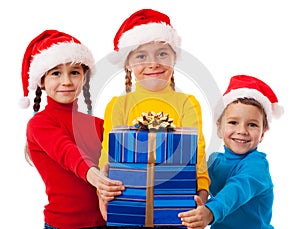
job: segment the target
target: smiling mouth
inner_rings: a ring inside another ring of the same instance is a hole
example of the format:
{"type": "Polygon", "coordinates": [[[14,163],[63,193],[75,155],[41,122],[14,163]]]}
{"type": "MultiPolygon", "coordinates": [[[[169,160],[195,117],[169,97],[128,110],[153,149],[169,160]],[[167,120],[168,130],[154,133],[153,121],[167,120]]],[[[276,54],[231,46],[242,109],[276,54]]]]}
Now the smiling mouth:
{"type": "Polygon", "coordinates": [[[165,72],[157,72],[153,73],[145,73],[144,75],[152,77],[151,76],[155,77],[153,76],[155,76],[163,74],[165,72]]]}
{"type": "Polygon", "coordinates": [[[250,142],[250,140],[246,140],[240,139],[232,138],[233,141],[240,143],[246,143],[250,142]]]}
{"type": "Polygon", "coordinates": [[[61,90],[56,92],[63,93],[71,93],[76,91],[73,90],[61,90]]]}

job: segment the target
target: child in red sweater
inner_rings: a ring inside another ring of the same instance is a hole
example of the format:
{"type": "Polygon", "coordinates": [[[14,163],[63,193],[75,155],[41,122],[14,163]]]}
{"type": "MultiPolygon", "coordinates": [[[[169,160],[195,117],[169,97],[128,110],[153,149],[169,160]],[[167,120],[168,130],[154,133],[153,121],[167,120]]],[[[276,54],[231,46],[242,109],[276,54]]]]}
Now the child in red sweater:
{"type": "Polygon", "coordinates": [[[27,142],[26,153],[37,169],[45,183],[48,200],[44,210],[45,222],[44,228],[50,229],[57,228],[63,229],[86,228],[101,228],[105,225],[105,221],[101,215],[98,204],[97,189],[99,190],[106,186],[112,193],[119,194],[124,189],[121,182],[108,179],[105,175],[105,168],[101,171],[97,168],[100,155],[103,130],[103,120],[78,111],[78,97],[82,90],[90,114],[92,109],[89,90],[89,81],[94,62],[91,52],[75,38],[65,33],[54,30],[46,30],[31,41],[25,52],[22,67],[22,75],[24,98],[20,101],[20,105],[27,109],[30,102],[28,98],[29,89],[34,89],[36,94],[33,107],[35,114],[29,121],[27,127],[27,142]],[[44,110],[39,112],[42,90],[46,90],[47,98],[47,104],[44,110]]]}

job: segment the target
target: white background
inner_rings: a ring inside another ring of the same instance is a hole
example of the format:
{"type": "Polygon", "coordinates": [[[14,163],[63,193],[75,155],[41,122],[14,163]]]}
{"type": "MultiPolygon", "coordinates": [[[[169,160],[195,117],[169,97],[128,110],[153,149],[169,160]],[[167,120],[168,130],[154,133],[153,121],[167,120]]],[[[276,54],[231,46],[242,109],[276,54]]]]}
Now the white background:
{"type": "MultiPolygon", "coordinates": [[[[151,8],[164,12],[170,16],[171,22],[182,38],[182,48],[195,56],[208,68],[222,92],[226,89],[230,77],[237,74],[246,74],[256,76],[271,85],[285,109],[285,115],[279,120],[274,120],[259,149],[267,153],[274,185],[275,197],[272,224],[278,229],[297,228],[299,198],[297,194],[299,167],[298,163],[299,145],[299,117],[297,110],[299,93],[298,80],[300,73],[300,41],[299,24],[300,18],[298,2],[290,0],[253,0],[249,1],[233,0],[206,1],[198,0],[152,0],[146,1],[140,0],[80,1],[76,0],[68,1],[59,0],[45,1],[11,1],[2,2],[0,12],[1,33],[0,37],[1,89],[1,159],[0,164],[1,186],[0,190],[1,228],[24,228],[37,229],[43,227],[43,207],[46,202],[43,184],[35,168],[26,163],[23,152],[26,124],[32,113],[32,109],[23,110],[18,107],[18,99],[22,97],[21,66],[23,55],[27,46],[32,39],[45,29],[57,29],[73,35],[89,47],[97,61],[113,50],[113,37],[123,20],[135,11],[144,8],[151,8]]],[[[204,117],[204,130],[208,140],[211,122],[207,121],[210,117],[204,117]]],[[[114,86],[123,88],[123,77],[114,86]]],[[[209,113],[204,104],[203,114],[209,113]]],[[[103,99],[102,109],[107,104],[103,99]]],[[[119,89],[115,89],[117,96],[119,89]]]]}

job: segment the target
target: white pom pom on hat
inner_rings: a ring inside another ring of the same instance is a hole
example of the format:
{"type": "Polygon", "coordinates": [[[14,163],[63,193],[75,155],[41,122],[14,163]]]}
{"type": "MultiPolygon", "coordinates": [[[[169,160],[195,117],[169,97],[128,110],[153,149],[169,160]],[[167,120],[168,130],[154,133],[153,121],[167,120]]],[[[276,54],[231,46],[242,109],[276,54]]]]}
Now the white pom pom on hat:
{"type": "Polygon", "coordinates": [[[25,109],[29,107],[30,103],[30,99],[27,97],[23,97],[19,99],[19,107],[25,109]]]}
{"type": "Polygon", "coordinates": [[[227,89],[223,95],[223,106],[218,105],[215,112],[215,118],[218,119],[222,113],[224,108],[228,105],[234,101],[239,98],[252,98],[258,101],[263,107],[266,113],[268,122],[272,122],[272,117],[276,118],[280,118],[283,114],[284,110],[282,106],[278,104],[278,100],[276,95],[270,87],[266,83],[259,79],[251,76],[245,75],[237,75],[232,77],[231,77],[229,85],[227,89]]]}
{"type": "Polygon", "coordinates": [[[70,35],[56,30],[45,30],[31,41],[26,50],[23,59],[22,66],[22,70],[21,77],[22,75],[23,93],[24,97],[19,100],[19,106],[24,109],[29,107],[30,103],[30,99],[28,98],[29,90],[36,90],[37,86],[40,86],[42,76],[49,70],[58,65],[67,63],[71,62],[76,63],[81,63],[86,65],[92,70],[94,66],[95,62],[91,51],[78,40],[70,35]]]}

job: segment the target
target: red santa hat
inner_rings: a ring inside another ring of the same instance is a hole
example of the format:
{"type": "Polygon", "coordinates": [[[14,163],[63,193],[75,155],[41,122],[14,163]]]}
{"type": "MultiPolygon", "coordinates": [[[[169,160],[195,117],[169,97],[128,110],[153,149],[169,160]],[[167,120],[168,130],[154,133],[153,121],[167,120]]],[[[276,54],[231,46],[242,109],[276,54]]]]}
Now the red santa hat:
{"type": "Polygon", "coordinates": [[[30,105],[30,101],[28,97],[29,90],[36,90],[37,86],[40,86],[42,76],[49,70],[58,65],[68,63],[70,62],[75,63],[81,63],[87,66],[92,70],[94,63],[94,59],[90,50],[79,41],[75,38],[65,33],[55,30],[45,30],[31,41],[26,50],[24,56],[22,66],[22,79],[24,96],[19,102],[20,107],[26,108],[30,105]]]}
{"type": "MultiPolygon", "coordinates": [[[[261,80],[251,76],[243,75],[236,75],[231,78],[229,85],[227,89],[223,95],[223,102],[225,107],[234,101],[239,98],[252,98],[258,101],[263,107],[266,113],[268,122],[271,122],[272,117],[278,118],[282,115],[284,111],[283,107],[279,105],[277,97],[271,88],[266,83],[261,80]]],[[[218,117],[221,115],[222,111],[217,112],[218,117]]]]}
{"type": "Polygon", "coordinates": [[[111,61],[116,64],[120,63],[124,63],[125,59],[129,53],[131,51],[135,49],[140,45],[154,41],[162,41],[166,42],[176,51],[180,46],[181,39],[177,34],[176,30],[172,26],[170,22],[170,18],[166,14],[150,9],[143,9],[134,13],[128,18],[124,21],[116,34],[114,40],[114,52],[110,58],[111,61]]]}

